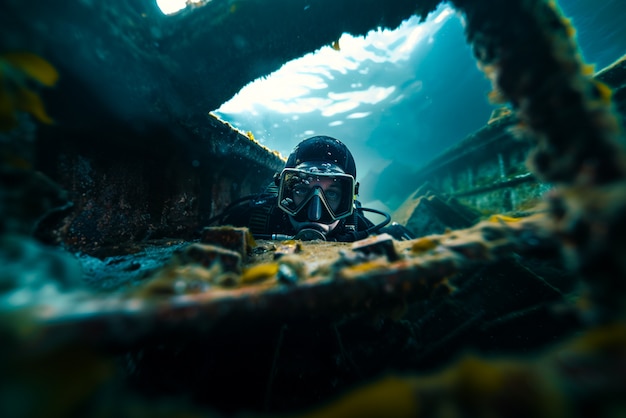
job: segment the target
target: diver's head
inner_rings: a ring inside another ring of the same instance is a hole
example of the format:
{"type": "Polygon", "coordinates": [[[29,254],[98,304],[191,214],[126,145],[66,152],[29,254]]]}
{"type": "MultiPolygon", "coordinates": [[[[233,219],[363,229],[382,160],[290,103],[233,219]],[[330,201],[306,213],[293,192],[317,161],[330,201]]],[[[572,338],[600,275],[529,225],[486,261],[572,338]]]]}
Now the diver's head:
{"type": "MultiPolygon", "coordinates": [[[[358,184],[355,180],[356,172],[355,162],[348,148],[339,140],[326,136],[316,136],[304,140],[296,146],[288,158],[284,168],[277,180],[277,184],[279,188],[278,206],[289,215],[291,223],[298,232],[306,230],[318,231],[322,234],[322,238],[336,228],[340,221],[353,213],[354,200],[358,190],[358,184]]],[[[317,237],[315,232],[311,232],[310,237],[317,237]]]]}

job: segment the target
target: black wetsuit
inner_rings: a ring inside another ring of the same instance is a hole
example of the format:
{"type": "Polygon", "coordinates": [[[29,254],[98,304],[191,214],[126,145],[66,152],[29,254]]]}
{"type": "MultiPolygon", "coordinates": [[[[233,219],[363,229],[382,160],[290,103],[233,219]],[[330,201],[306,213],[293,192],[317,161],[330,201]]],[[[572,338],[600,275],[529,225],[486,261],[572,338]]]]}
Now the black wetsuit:
{"type": "MultiPolygon", "coordinates": [[[[239,227],[248,227],[253,236],[258,239],[275,239],[279,237],[285,238],[294,236],[297,232],[292,225],[287,214],[277,206],[278,191],[276,186],[271,184],[264,193],[244,198],[239,202],[230,207],[214,219],[214,223],[239,227]]],[[[352,215],[339,221],[339,223],[325,238],[329,241],[351,242],[366,238],[371,233],[387,233],[399,240],[413,238],[408,230],[399,224],[394,223],[388,227],[380,228],[365,217],[364,212],[358,201],[352,215]]],[[[386,222],[379,226],[384,226],[386,222]]]]}
{"type": "MultiPolygon", "coordinates": [[[[271,185],[265,193],[250,197],[228,209],[218,218],[219,224],[243,227],[248,227],[253,236],[260,239],[272,239],[273,235],[284,236],[294,236],[297,232],[292,225],[287,214],[277,206],[277,189],[271,185]]],[[[375,225],[364,216],[363,211],[357,208],[349,218],[342,219],[337,227],[332,230],[325,238],[330,241],[340,241],[349,242],[365,238],[375,225]]]]}

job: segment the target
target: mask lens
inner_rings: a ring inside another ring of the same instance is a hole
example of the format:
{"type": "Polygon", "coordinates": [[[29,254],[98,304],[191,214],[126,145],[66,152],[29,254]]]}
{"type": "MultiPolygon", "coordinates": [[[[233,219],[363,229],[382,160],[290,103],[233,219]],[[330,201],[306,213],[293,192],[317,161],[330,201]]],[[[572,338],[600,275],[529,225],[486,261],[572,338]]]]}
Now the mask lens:
{"type": "Polygon", "coordinates": [[[307,221],[329,223],[350,215],[353,209],[354,189],[354,178],[350,175],[335,173],[321,173],[287,168],[281,173],[278,204],[281,209],[299,221],[307,221]]]}

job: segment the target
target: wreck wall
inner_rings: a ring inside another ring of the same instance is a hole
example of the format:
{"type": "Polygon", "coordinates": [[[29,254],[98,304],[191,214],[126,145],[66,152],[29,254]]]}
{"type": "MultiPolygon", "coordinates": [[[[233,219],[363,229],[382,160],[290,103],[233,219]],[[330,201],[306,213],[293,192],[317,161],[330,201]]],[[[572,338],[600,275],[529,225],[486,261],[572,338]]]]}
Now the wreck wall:
{"type": "MultiPolygon", "coordinates": [[[[460,202],[477,209],[484,214],[501,213],[530,210],[542,200],[543,195],[551,188],[551,184],[539,182],[530,172],[526,163],[527,156],[533,144],[515,136],[515,126],[517,122],[513,115],[506,115],[491,121],[483,128],[469,136],[461,142],[433,160],[419,171],[416,176],[416,184],[430,183],[429,190],[439,190],[445,199],[454,198],[460,202]]],[[[622,123],[626,118],[626,62],[623,58],[596,74],[596,78],[610,87],[613,92],[613,103],[622,118],[622,123]]],[[[414,193],[409,199],[415,199],[419,197],[414,193]]]]}
{"type": "Polygon", "coordinates": [[[39,226],[36,236],[45,241],[63,245],[72,250],[103,256],[111,255],[122,249],[128,252],[128,246],[146,240],[175,238],[180,239],[193,239],[208,220],[232,201],[243,196],[261,191],[284,164],[280,157],[219,120],[207,116],[201,129],[172,132],[166,129],[137,136],[130,131],[106,131],[95,134],[62,130],[64,135],[59,136],[59,127],[53,130],[54,139],[38,146],[38,168],[67,191],[72,205],[43,219],[39,226]],[[191,136],[190,140],[180,141],[180,135],[191,136]]]}
{"type": "Polygon", "coordinates": [[[38,130],[33,168],[50,177],[68,192],[71,206],[45,217],[35,234],[44,241],[67,246],[71,250],[95,254],[128,243],[164,237],[189,239],[197,228],[232,200],[263,188],[283,163],[280,157],[223,123],[207,115],[256,78],[268,75],[286,62],[334,42],[342,33],[363,34],[376,27],[394,28],[413,14],[425,16],[440,3],[432,0],[416,5],[404,2],[381,3],[377,0],[337,2],[326,0],[306,4],[285,0],[208,3],[173,16],[164,16],[153,1],[131,0],[124,2],[9,0],[3,2],[0,24],[4,30],[0,40],[0,51],[29,51],[51,62],[60,76],[55,88],[42,92],[42,100],[55,124],[38,130]]]}

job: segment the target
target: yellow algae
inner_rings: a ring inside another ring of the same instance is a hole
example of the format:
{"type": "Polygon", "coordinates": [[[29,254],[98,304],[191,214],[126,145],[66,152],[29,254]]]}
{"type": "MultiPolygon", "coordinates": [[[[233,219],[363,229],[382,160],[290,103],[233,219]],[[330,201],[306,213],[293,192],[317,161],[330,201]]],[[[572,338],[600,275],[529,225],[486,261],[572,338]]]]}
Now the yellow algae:
{"type": "Polygon", "coordinates": [[[459,417],[464,416],[505,416],[513,407],[518,411],[520,416],[526,416],[558,418],[568,416],[568,409],[560,390],[538,364],[504,360],[488,361],[472,356],[466,356],[455,364],[439,372],[429,376],[404,378],[391,376],[358,388],[350,392],[328,405],[297,416],[301,418],[336,417],[364,417],[368,418],[387,417],[395,418],[439,416],[459,417]]]}
{"type": "Polygon", "coordinates": [[[18,155],[11,153],[0,153],[0,161],[7,166],[17,169],[22,170],[28,170],[32,168],[32,163],[24,158],[18,155]]]}
{"type": "Polygon", "coordinates": [[[508,408],[515,405],[519,408],[520,416],[549,417],[561,417],[566,415],[562,397],[554,387],[546,381],[546,377],[539,368],[527,363],[505,360],[487,361],[468,355],[440,377],[444,377],[444,385],[451,389],[452,398],[461,410],[474,416],[498,416],[508,408]]]}
{"type": "Polygon", "coordinates": [[[303,418],[339,418],[348,417],[371,418],[393,418],[414,417],[418,416],[419,408],[414,379],[406,379],[395,377],[389,377],[349,393],[330,405],[299,416],[303,418]]]}
{"type": "Polygon", "coordinates": [[[595,81],[594,84],[599,94],[599,96],[602,101],[607,103],[610,102],[612,94],[612,90],[605,84],[601,82],[595,81]]]}
{"type": "Polygon", "coordinates": [[[241,277],[241,284],[247,284],[265,280],[270,278],[275,277],[278,272],[279,264],[275,262],[271,262],[269,263],[264,263],[256,265],[244,270],[244,271],[241,277]]]}
{"type": "Polygon", "coordinates": [[[503,95],[501,91],[494,89],[488,93],[488,99],[490,103],[495,104],[503,104],[508,102],[507,98],[503,95]]]}
{"type": "Polygon", "coordinates": [[[581,67],[582,74],[590,76],[595,74],[595,66],[590,64],[583,64],[581,67]]]}
{"type": "Polygon", "coordinates": [[[521,220],[521,218],[510,217],[508,216],[496,214],[497,215],[492,215],[488,220],[489,222],[498,223],[504,222],[506,223],[510,223],[517,222],[521,220]]]}
{"type": "Polygon", "coordinates": [[[495,393],[503,384],[506,372],[513,364],[506,367],[502,364],[498,367],[488,362],[474,357],[469,356],[459,362],[455,370],[457,390],[460,396],[466,397],[468,402],[478,402],[487,398],[489,394],[495,393]]]}
{"type": "Polygon", "coordinates": [[[566,350],[578,351],[589,354],[597,354],[600,352],[605,354],[621,352],[626,354],[626,324],[622,323],[615,323],[605,325],[589,330],[579,338],[566,347],[566,350]]]}
{"type": "Polygon", "coordinates": [[[1,54],[0,58],[27,75],[31,78],[48,87],[55,85],[58,80],[59,76],[57,71],[49,62],[33,53],[25,52],[14,52],[10,53],[1,54]]]}
{"type": "Polygon", "coordinates": [[[193,293],[198,293],[207,290],[222,274],[222,266],[218,263],[214,263],[210,268],[206,268],[198,264],[180,265],[174,264],[167,266],[159,271],[156,275],[141,284],[135,293],[137,297],[162,296],[168,296],[193,293]]]}
{"type": "Polygon", "coordinates": [[[431,238],[426,237],[422,237],[417,240],[412,244],[411,249],[412,254],[421,254],[429,251],[437,247],[438,243],[437,241],[431,238]]]}
{"type": "Polygon", "coordinates": [[[99,388],[113,377],[114,365],[110,359],[101,355],[95,351],[84,346],[64,346],[40,356],[18,354],[8,369],[3,372],[12,377],[12,381],[16,388],[33,388],[28,394],[30,402],[22,405],[20,411],[25,412],[22,416],[36,416],[59,417],[72,416],[76,411],[76,406],[81,404],[95,394],[99,388]]]}
{"type": "Polygon", "coordinates": [[[53,122],[52,118],[48,116],[40,97],[36,93],[24,88],[19,88],[16,93],[15,98],[15,105],[18,110],[31,113],[35,118],[41,122],[48,124],[52,124],[53,122]]]}
{"type": "Polygon", "coordinates": [[[25,52],[7,53],[0,55],[0,130],[9,130],[17,126],[18,122],[17,115],[18,111],[28,112],[41,122],[49,124],[53,123],[52,119],[46,112],[42,101],[38,94],[29,88],[29,81],[33,80],[44,86],[52,86],[58,81],[58,72],[50,63],[34,54],[25,52]]]}
{"type": "Polygon", "coordinates": [[[346,267],[343,271],[348,271],[359,274],[383,268],[384,269],[388,269],[389,266],[386,261],[378,259],[376,260],[368,261],[363,263],[352,266],[346,267]]]}

